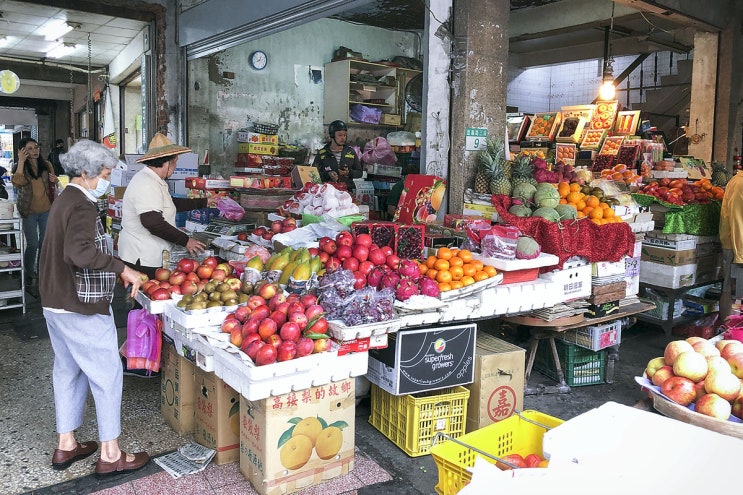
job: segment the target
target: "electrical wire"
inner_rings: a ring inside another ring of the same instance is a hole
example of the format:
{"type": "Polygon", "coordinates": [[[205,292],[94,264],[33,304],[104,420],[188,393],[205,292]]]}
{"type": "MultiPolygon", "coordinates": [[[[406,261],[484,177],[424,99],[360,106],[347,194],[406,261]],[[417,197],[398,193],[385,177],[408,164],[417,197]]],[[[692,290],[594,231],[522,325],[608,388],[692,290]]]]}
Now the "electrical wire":
{"type": "Polygon", "coordinates": [[[666,30],[657,26],[650,21],[641,10],[639,12],[641,16],[646,22],[648,24],[654,29],[656,29],[668,34],[674,34],[673,31],[666,30]]]}

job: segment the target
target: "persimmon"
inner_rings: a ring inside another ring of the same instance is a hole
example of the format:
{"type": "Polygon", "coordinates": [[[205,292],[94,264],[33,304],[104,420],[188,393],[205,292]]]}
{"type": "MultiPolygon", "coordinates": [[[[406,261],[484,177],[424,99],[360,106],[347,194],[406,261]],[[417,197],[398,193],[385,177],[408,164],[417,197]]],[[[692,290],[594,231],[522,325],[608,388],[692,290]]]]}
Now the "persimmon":
{"type": "Polygon", "coordinates": [[[453,255],[453,254],[450,248],[446,247],[440,247],[442,248],[438,248],[436,253],[436,257],[441,260],[449,260],[453,255]]]}
{"type": "Polygon", "coordinates": [[[450,271],[448,270],[439,270],[436,276],[436,281],[442,283],[450,283],[452,280],[452,275],[450,271]]]}

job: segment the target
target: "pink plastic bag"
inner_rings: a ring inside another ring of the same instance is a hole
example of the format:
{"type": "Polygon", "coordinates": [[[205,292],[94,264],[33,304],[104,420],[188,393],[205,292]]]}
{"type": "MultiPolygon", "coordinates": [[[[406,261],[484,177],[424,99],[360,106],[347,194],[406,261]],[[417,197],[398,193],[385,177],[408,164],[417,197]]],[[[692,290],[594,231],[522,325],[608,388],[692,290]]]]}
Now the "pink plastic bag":
{"type": "Polygon", "coordinates": [[[375,163],[385,165],[393,165],[397,162],[397,158],[388,141],[382,137],[377,137],[371,141],[367,142],[364,148],[364,152],[361,156],[361,161],[365,163],[375,163]]]}
{"type": "Polygon", "coordinates": [[[216,201],[215,207],[220,211],[220,216],[227,220],[236,221],[241,221],[245,214],[245,211],[241,205],[234,200],[228,197],[222,197],[216,201]]]}
{"type": "Polygon", "coordinates": [[[158,372],[160,368],[160,359],[162,343],[162,322],[157,316],[149,313],[144,309],[129,311],[127,322],[127,340],[125,346],[125,355],[128,369],[144,369],[154,372],[158,372]]]}

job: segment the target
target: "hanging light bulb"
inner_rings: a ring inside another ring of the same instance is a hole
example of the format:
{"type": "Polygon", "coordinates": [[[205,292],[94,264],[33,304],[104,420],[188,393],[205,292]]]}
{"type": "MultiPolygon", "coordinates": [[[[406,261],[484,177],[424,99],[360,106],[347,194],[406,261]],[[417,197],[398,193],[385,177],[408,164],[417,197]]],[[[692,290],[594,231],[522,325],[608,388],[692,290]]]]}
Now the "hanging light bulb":
{"type": "Polygon", "coordinates": [[[609,58],[605,66],[603,73],[602,83],[599,89],[599,99],[607,101],[615,99],[616,93],[616,88],[614,84],[613,71],[613,58],[609,58]]]}

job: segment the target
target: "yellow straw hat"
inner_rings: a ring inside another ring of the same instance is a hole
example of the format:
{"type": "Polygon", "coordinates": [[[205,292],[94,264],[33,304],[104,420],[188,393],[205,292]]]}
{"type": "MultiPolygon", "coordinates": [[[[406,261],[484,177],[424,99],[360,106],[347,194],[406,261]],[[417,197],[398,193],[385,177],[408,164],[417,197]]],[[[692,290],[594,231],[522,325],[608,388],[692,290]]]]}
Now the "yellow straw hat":
{"type": "Polygon", "coordinates": [[[174,144],[174,143],[161,133],[156,133],[149,144],[147,153],[137,160],[137,163],[139,163],[158,158],[177,155],[193,151],[190,148],[174,144]]]}

